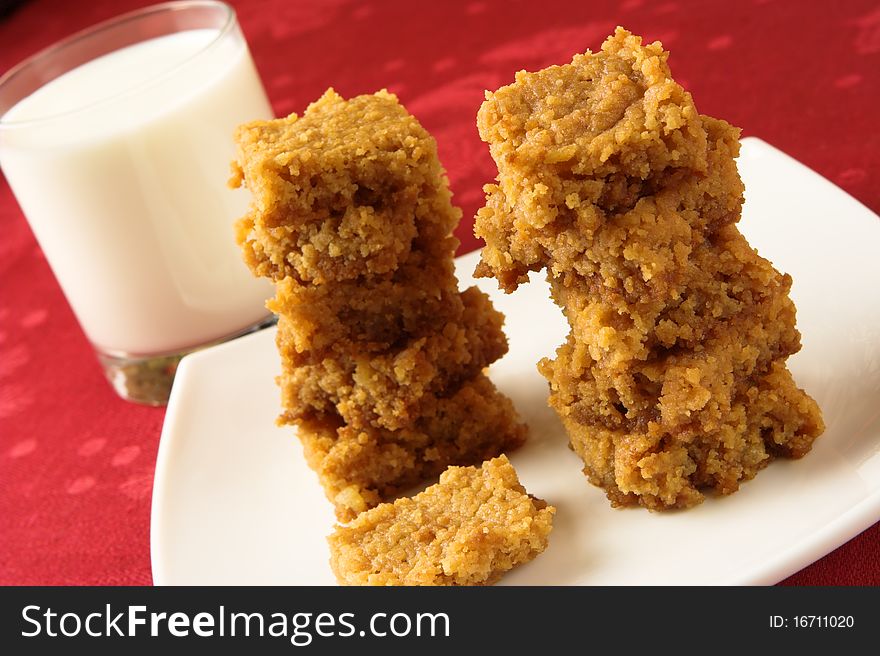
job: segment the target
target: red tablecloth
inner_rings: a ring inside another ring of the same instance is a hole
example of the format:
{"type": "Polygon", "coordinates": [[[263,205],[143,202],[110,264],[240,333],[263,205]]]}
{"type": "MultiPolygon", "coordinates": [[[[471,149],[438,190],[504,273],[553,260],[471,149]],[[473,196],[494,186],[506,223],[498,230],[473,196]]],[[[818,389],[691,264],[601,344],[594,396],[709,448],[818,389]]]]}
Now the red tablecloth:
{"type": "MultiPolygon", "coordinates": [[[[811,166],[877,212],[880,208],[880,132],[876,126],[880,104],[880,5],[874,0],[641,1],[539,2],[388,2],[242,0],[233,2],[278,115],[301,110],[331,84],[345,96],[387,88],[394,92],[434,135],[465,218],[458,230],[463,252],[475,248],[470,219],[482,201],[481,185],[493,178],[494,167],[473,126],[483,91],[511,81],[514,72],[568,61],[573,53],[594,48],[619,24],[671,48],[673,73],[693,94],[700,111],[726,118],[811,166]]],[[[153,470],[164,410],[137,406],[118,399],[108,386],[5,181],[0,194],[0,584],[150,584],[149,515],[153,470]]],[[[0,71],[71,32],[148,2],[141,0],[94,0],[88,3],[32,0],[0,22],[0,71]]],[[[880,526],[876,526],[785,582],[795,584],[880,584],[880,526]]]]}

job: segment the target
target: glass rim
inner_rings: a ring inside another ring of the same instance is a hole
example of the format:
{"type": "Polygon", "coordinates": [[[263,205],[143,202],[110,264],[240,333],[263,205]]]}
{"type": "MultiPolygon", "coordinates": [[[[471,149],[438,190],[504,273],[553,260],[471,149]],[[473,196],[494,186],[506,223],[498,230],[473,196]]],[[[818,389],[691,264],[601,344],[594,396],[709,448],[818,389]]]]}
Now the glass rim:
{"type": "MultiPolygon", "coordinates": [[[[166,2],[142,7],[105,20],[80,30],[57,41],[20,61],[0,77],[0,90],[17,76],[38,63],[49,60],[73,44],[152,15],[169,12],[177,12],[195,8],[215,8],[224,11],[224,20],[215,37],[195,52],[163,71],[130,87],[72,109],[40,117],[21,120],[8,120],[3,117],[19,102],[29,96],[22,96],[4,114],[0,114],[0,131],[28,127],[52,121],[111,103],[119,99],[141,91],[172,75],[211,49],[231,32],[236,23],[236,12],[232,6],[221,0],[173,0],[166,2]]],[[[147,40],[143,39],[96,56],[64,71],[42,85],[38,89],[71,71],[100,57],[147,40]]]]}

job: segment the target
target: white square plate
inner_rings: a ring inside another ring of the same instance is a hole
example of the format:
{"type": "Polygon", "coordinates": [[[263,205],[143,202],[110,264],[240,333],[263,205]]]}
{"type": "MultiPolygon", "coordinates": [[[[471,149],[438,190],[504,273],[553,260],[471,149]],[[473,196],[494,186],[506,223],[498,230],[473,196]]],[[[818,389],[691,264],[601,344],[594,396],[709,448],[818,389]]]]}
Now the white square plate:
{"type": "MultiPolygon", "coordinates": [[[[880,519],[880,241],[880,221],[876,215],[822,177],[757,138],[744,139],[739,165],[747,192],[741,229],[761,254],[791,276],[804,349],[789,361],[797,382],[819,401],[828,427],[804,460],[774,462],[732,496],[707,499],[702,505],[684,512],[652,513],[639,508],[612,510],[602,490],[588,484],[558,419],[546,405],[547,385],[534,366],[541,357],[553,354],[567,330],[560,311],[551,302],[546,284],[539,275],[513,295],[500,294],[492,280],[473,281],[476,252],[457,260],[461,286],[479,285],[505,315],[511,351],[490,369],[491,379],[512,399],[532,430],[529,442],[510,456],[526,489],[558,507],[548,550],[533,561],[504,576],[503,584],[767,584],[777,582],[840,545],[880,519]]],[[[275,427],[280,395],[273,380],[279,368],[272,329],[188,356],[181,364],[168,407],[158,455],[153,495],[151,546],[155,584],[333,584],[325,538],[334,528],[334,515],[290,428],[275,427]]]]}

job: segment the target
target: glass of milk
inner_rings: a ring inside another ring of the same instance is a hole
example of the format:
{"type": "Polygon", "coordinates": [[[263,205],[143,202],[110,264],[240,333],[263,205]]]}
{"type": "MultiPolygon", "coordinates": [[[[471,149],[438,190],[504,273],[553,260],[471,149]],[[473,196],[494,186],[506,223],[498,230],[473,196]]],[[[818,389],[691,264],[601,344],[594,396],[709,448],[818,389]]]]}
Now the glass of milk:
{"type": "Polygon", "coordinates": [[[226,188],[234,152],[232,132],[239,123],[272,117],[271,109],[232,8],[222,2],[188,1],[162,4],[135,11],[76,34],[26,60],[0,78],[0,165],[72,308],[116,391],[125,398],[151,404],[165,403],[179,358],[192,350],[232,338],[272,323],[264,302],[271,294],[270,283],[250,276],[233,238],[233,221],[246,212],[247,193],[226,188]]]}

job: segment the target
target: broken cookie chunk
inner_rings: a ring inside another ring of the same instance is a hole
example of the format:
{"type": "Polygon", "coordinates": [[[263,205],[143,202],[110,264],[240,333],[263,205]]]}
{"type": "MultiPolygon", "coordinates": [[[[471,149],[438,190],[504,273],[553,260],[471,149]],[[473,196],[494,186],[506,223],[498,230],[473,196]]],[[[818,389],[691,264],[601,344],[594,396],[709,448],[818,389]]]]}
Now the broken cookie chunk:
{"type": "Polygon", "coordinates": [[[347,526],[340,526],[329,538],[332,568],[340,583],[350,585],[482,585],[494,583],[507,571],[534,558],[546,548],[555,508],[527,494],[508,459],[503,455],[476,467],[451,467],[442,474],[439,482],[414,497],[383,504],[362,514],[347,526]]]}

